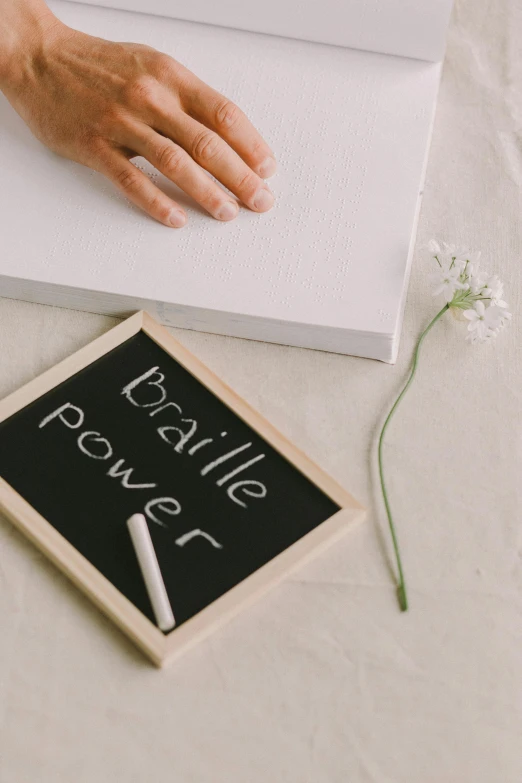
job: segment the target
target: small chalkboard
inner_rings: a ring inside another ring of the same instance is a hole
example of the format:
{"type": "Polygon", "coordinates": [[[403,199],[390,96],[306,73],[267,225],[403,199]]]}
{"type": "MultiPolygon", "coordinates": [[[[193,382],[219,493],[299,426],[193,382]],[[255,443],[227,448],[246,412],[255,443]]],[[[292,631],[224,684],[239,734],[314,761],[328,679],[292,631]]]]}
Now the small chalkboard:
{"type": "Polygon", "coordinates": [[[145,313],[140,312],[0,402],[0,508],[85,592],[159,665],[194,643],[298,565],[342,534],[350,523],[362,517],[362,507],[145,313]],[[157,627],[125,521],[135,513],[145,516],[176,622],[174,630],[164,633],[157,627]]]}

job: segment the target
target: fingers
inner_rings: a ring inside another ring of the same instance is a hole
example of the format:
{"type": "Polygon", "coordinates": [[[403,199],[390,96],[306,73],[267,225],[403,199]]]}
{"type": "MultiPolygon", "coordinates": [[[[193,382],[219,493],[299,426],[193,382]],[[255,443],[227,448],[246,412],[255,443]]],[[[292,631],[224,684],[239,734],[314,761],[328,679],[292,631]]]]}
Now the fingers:
{"type": "Polygon", "coordinates": [[[216,133],[228,143],[254,172],[264,179],[271,177],[276,172],[276,162],[271,149],[243,112],[232,102],[197,78],[186,97],[186,110],[192,117],[216,133]]]}
{"type": "Polygon", "coordinates": [[[163,58],[161,81],[156,74],[157,86],[140,83],[140,111],[133,111],[120,118],[108,136],[111,146],[102,149],[102,160],[97,168],[109,177],[127,198],[163,224],[178,227],[185,224],[187,217],[181,206],[172,200],[128,160],[133,154],[141,155],[218,220],[228,221],[238,216],[239,206],[231,193],[252,210],[261,213],[273,208],[274,198],[264,179],[275,172],[275,161],[269,147],[245,116],[236,106],[184,69],[179,74],[180,67],[168,58],[168,62],[163,58]],[[178,99],[174,100],[168,83],[176,74],[178,99]],[[148,91],[148,100],[144,103],[144,86],[148,91]]]}
{"type": "Polygon", "coordinates": [[[149,178],[132,164],[125,156],[123,152],[108,148],[99,158],[96,165],[97,170],[106,175],[129,200],[152,217],[167,226],[177,228],[184,227],[187,218],[184,210],[153,184],[149,178]]]}
{"type": "Polygon", "coordinates": [[[144,125],[133,130],[132,149],[138,154],[144,157],[157,169],[196,201],[215,218],[222,221],[230,221],[237,216],[239,209],[237,202],[228,194],[197,165],[185,150],[170,140],[144,125]]]}
{"type": "Polygon", "coordinates": [[[258,212],[265,212],[271,209],[274,203],[274,198],[268,186],[223,139],[214,132],[182,112],[161,118],[161,132],[173,139],[200,166],[210,173],[252,210],[258,212]]]}

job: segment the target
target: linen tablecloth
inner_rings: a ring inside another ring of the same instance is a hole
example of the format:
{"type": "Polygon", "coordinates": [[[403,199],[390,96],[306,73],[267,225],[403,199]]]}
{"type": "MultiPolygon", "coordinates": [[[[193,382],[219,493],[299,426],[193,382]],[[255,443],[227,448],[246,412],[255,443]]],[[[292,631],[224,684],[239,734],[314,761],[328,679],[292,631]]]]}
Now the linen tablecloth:
{"type": "MultiPolygon", "coordinates": [[[[366,522],[315,562],[293,575],[261,601],[167,670],[155,671],[119,631],[4,519],[0,519],[0,783],[139,783],[159,780],[187,783],[518,783],[522,780],[522,361],[521,353],[522,11],[520,0],[457,0],[450,32],[398,365],[175,330],[174,335],[371,509],[366,522]],[[495,343],[472,347],[464,341],[465,326],[447,315],[426,340],[417,379],[389,431],[385,453],[391,503],[396,516],[409,586],[411,612],[398,613],[391,570],[391,553],[372,457],[379,423],[404,380],[416,336],[440,306],[430,297],[429,261],[420,249],[432,236],[482,250],[485,265],[504,279],[514,321],[495,343]]],[[[2,299],[0,303],[0,396],[4,396],[114,325],[112,319],[2,299]]]]}

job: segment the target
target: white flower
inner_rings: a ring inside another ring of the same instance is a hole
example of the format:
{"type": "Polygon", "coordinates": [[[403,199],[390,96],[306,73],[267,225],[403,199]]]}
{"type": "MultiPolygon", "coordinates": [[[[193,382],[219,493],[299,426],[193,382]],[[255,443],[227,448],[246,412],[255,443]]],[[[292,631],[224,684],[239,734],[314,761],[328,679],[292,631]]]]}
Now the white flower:
{"type": "Polygon", "coordinates": [[[459,247],[452,244],[442,243],[442,254],[449,260],[457,261],[464,267],[466,263],[471,261],[476,262],[480,258],[480,253],[472,253],[467,249],[463,247],[459,247]]]}
{"type": "Polygon", "coordinates": [[[463,255],[468,263],[468,269],[474,270],[478,265],[481,255],[480,251],[469,252],[471,251],[465,251],[463,255]]]}
{"type": "Polygon", "coordinates": [[[428,245],[428,249],[437,263],[437,270],[433,277],[436,288],[434,295],[443,294],[446,302],[424,329],[418,338],[408,379],[392,406],[382,427],[378,441],[378,459],[381,489],[393,543],[399,577],[398,590],[399,605],[402,611],[408,610],[408,600],[400,553],[384,480],[382,462],[382,446],[387,427],[398,405],[414,379],[419,351],[426,336],[439,320],[450,310],[455,318],[468,321],[468,340],[475,342],[488,340],[494,337],[508,322],[511,316],[503,299],[503,286],[498,277],[491,275],[483,275],[478,268],[479,254],[457,249],[456,247],[432,240],[428,245]]]}
{"type": "Polygon", "coordinates": [[[456,259],[464,259],[467,255],[467,251],[462,248],[458,248],[454,245],[445,243],[445,242],[440,243],[432,238],[426,247],[432,256],[442,265],[449,265],[456,259]]]}
{"type": "Polygon", "coordinates": [[[486,340],[496,335],[511,319],[504,296],[503,284],[496,275],[482,273],[478,265],[481,253],[468,251],[446,243],[433,240],[427,245],[437,264],[437,268],[432,277],[435,286],[434,295],[443,294],[447,306],[455,316],[468,321],[468,339],[474,342],[486,340]]]}
{"type": "MultiPolygon", "coordinates": [[[[500,312],[500,328],[503,328],[512,317],[512,313],[507,310],[506,308],[496,305],[495,306],[499,308],[500,312]]],[[[499,330],[496,331],[500,331],[500,329],[499,330]]]]}
{"type": "Polygon", "coordinates": [[[440,246],[439,242],[434,239],[433,239],[428,242],[427,246],[426,246],[428,251],[433,254],[438,254],[442,252],[441,246],[440,246]]]}
{"type": "Polygon", "coordinates": [[[496,275],[493,275],[488,277],[485,283],[486,287],[483,296],[489,297],[491,299],[491,303],[501,308],[507,308],[507,303],[503,300],[504,292],[503,284],[496,275]]]}
{"type": "Polygon", "coordinates": [[[471,293],[475,295],[482,295],[483,290],[486,286],[486,281],[484,277],[476,267],[468,268],[467,272],[468,274],[468,283],[471,293]]]}
{"type": "Polygon", "coordinates": [[[463,315],[469,321],[468,328],[469,333],[468,337],[472,342],[479,341],[484,341],[498,333],[498,332],[510,315],[497,306],[493,305],[486,307],[483,301],[479,300],[475,302],[474,309],[464,311],[463,315]]]}
{"type": "Polygon", "coordinates": [[[451,302],[456,291],[459,290],[467,290],[468,284],[461,281],[460,277],[462,272],[461,264],[450,262],[450,264],[445,263],[431,276],[435,287],[433,291],[433,297],[442,294],[447,302],[451,302]]]}

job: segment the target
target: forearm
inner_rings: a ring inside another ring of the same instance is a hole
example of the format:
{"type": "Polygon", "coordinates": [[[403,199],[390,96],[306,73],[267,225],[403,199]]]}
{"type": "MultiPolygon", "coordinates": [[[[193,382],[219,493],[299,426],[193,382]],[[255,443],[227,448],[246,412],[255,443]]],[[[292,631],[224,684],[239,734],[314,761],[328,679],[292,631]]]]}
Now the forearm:
{"type": "Polygon", "coordinates": [[[0,90],[6,90],[23,78],[24,71],[28,69],[46,34],[58,21],[43,0],[0,0],[0,90]]]}

